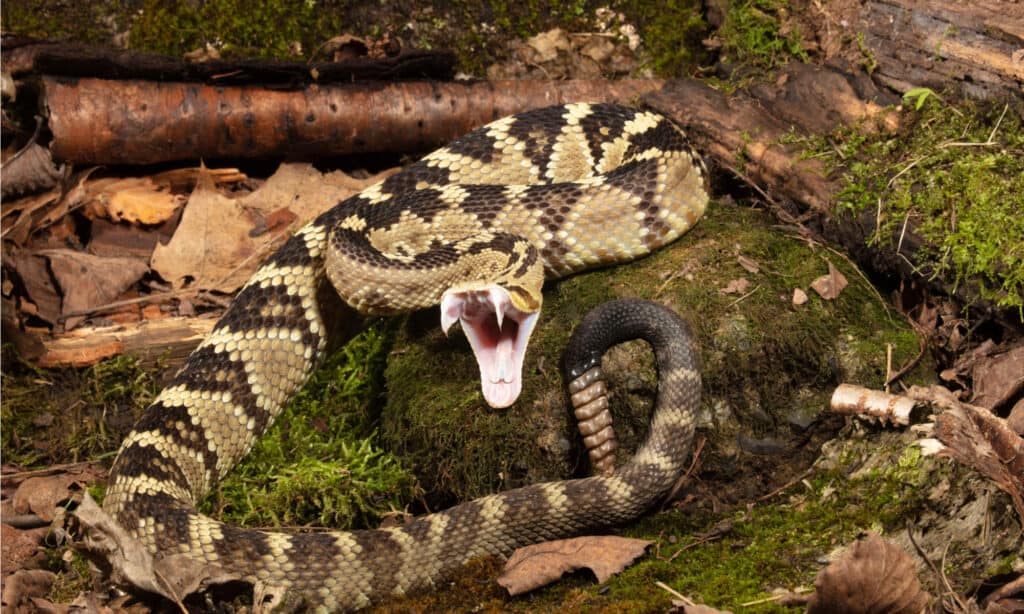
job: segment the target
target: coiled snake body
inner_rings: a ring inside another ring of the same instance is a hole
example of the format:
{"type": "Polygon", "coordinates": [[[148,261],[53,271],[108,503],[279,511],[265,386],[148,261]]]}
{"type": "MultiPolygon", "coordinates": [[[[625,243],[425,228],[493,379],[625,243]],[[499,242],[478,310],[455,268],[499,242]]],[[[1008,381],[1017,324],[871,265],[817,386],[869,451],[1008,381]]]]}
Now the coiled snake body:
{"type": "Polygon", "coordinates": [[[469,134],[328,211],[298,232],[255,273],[214,328],[125,439],[111,472],[103,508],[156,554],[183,553],[282,592],[292,591],[320,610],[354,609],[392,595],[430,587],[471,558],[622,522],[640,514],[674,483],[690,441],[700,382],[678,322],[647,303],[614,306],[615,327],[602,320],[581,327],[598,347],[569,350],[574,393],[600,380],[595,361],[606,345],[641,332],[652,338],[660,373],[658,400],[648,439],[632,459],[612,475],[536,485],[481,498],[391,529],[290,535],[241,529],[201,516],[193,506],[245,454],[323,357],[333,330],[350,327],[323,307],[338,298],[359,313],[394,313],[441,304],[443,327],[460,320],[479,362],[484,398],[494,406],[508,406],[518,397],[523,353],[540,309],[543,276],[558,277],[590,267],[633,259],[675,239],[695,222],[707,204],[706,173],[680,131],[662,116],[604,104],[576,104],[537,110],[499,120],[469,134]]]}

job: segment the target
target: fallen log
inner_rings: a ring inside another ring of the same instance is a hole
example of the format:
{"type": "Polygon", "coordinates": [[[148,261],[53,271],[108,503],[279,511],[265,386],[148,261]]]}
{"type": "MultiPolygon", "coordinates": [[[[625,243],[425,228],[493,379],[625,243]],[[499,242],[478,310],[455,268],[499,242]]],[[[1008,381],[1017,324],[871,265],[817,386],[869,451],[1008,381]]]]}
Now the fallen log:
{"type": "Polygon", "coordinates": [[[1024,4],[1002,0],[974,0],[970,2],[951,2],[947,0],[869,0],[820,6],[819,10],[825,18],[809,22],[817,31],[813,34],[822,42],[827,57],[840,56],[866,67],[877,81],[901,92],[917,87],[928,87],[938,91],[950,91],[978,98],[1003,97],[1024,92],[1024,4]]]}
{"type": "Polygon", "coordinates": [[[212,59],[200,62],[159,54],[74,43],[27,40],[3,37],[4,69],[16,78],[32,74],[82,78],[89,77],[126,80],[183,81],[225,85],[258,83],[283,88],[298,88],[313,82],[321,83],[367,81],[394,81],[416,79],[431,79],[450,80],[454,75],[455,55],[447,51],[411,50],[392,57],[357,57],[339,61],[294,62],[275,60],[245,59],[230,60],[212,59]]]}
{"type": "Polygon", "coordinates": [[[216,321],[213,317],[170,317],[115,326],[94,326],[82,327],[55,337],[40,337],[42,346],[35,364],[44,368],[88,366],[123,353],[134,356],[144,365],[152,365],[161,360],[172,366],[177,366],[210,333],[216,321]]]}
{"type": "Polygon", "coordinates": [[[175,160],[254,158],[318,159],[346,154],[387,151],[426,152],[494,119],[533,108],[575,101],[628,101],[662,86],[662,80],[588,81],[507,81],[464,83],[417,82],[334,85],[312,85],[297,91],[280,91],[258,86],[219,87],[195,83],[81,79],[76,81],[45,77],[43,103],[49,114],[49,127],[53,137],[50,147],[56,158],[80,164],[145,164],[175,160]]]}

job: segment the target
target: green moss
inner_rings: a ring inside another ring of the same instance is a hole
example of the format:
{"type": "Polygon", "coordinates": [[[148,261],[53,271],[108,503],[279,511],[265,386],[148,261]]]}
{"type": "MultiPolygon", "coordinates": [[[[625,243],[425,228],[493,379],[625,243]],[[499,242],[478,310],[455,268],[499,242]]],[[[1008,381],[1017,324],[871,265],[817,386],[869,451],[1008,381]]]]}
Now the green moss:
{"type": "Polygon", "coordinates": [[[158,386],[155,370],[143,368],[135,358],[124,356],[106,360],[86,369],[38,369],[20,360],[10,346],[4,346],[3,393],[0,403],[5,461],[28,467],[39,465],[75,462],[112,456],[119,446],[121,439],[140,412],[155,396],[158,386]]]}
{"type": "Polygon", "coordinates": [[[52,0],[8,0],[3,3],[2,20],[4,32],[39,38],[64,39],[85,43],[104,44],[109,42],[114,32],[126,26],[130,18],[130,7],[110,6],[114,3],[75,2],[57,3],[52,0]]]}
{"type": "Polygon", "coordinates": [[[1024,317],[1024,218],[1019,214],[1024,208],[1024,133],[1019,113],[1006,107],[964,102],[954,109],[933,96],[919,99],[921,111],[904,113],[904,125],[898,134],[870,134],[856,127],[843,129],[812,147],[813,154],[830,162],[844,185],[836,200],[840,215],[858,216],[866,211],[878,213],[877,227],[868,240],[895,250],[910,242],[922,242],[913,259],[921,276],[947,279],[956,285],[967,285],[970,295],[1016,310],[1024,317]]]}
{"type": "Polygon", "coordinates": [[[359,335],[328,361],[284,410],[270,430],[210,497],[205,505],[227,522],[256,526],[314,524],[336,527],[372,526],[385,514],[401,509],[413,497],[415,481],[394,457],[377,445],[373,428],[382,382],[382,371],[389,344],[389,332],[385,326],[374,326],[359,335]]]}
{"type": "Polygon", "coordinates": [[[132,47],[177,55],[211,44],[223,54],[248,57],[281,58],[303,57],[331,36],[338,34],[336,23],[328,19],[347,2],[334,3],[331,11],[323,11],[317,2],[309,0],[211,0],[195,4],[161,0],[144,0],[131,28],[130,39],[132,47]],[[297,41],[302,48],[293,47],[297,41]]]}
{"type": "Polygon", "coordinates": [[[807,60],[807,55],[802,44],[800,30],[785,20],[789,7],[787,0],[747,0],[738,2],[730,2],[723,24],[719,31],[725,56],[735,62],[767,69],[774,68],[792,59],[807,60]]]}
{"type": "MultiPolygon", "coordinates": [[[[904,459],[921,458],[915,446],[904,441],[883,437],[878,441],[864,441],[854,456],[834,467],[819,469],[775,498],[726,514],[690,506],[648,516],[619,533],[653,541],[648,555],[603,585],[596,585],[589,573],[578,573],[525,597],[510,598],[494,593],[481,578],[476,588],[457,590],[383,605],[378,611],[408,611],[426,604],[442,604],[446,610],[557,612],[663,612],[670,609],[672,597],[654,584],[660,581],[699,603],[733,611],[770,612],[799,612],[803,606],[782,606],[769,602],[747,607],[741,604],[766,599],[773,589],[809,587],[831,553],[870,530],[892,538],[906,529],[904,524],[927,508],[925,481],[906,482],[904,459]],[[864,448],[881,459],[879,467],[854,477],[848,477],[863,459],[864,448]],[[700,540],[702,534],[716,535],[712,539],[700,540]]],[[[938,460],[912,461],[933,484],[948,473],[938,460]]]]}

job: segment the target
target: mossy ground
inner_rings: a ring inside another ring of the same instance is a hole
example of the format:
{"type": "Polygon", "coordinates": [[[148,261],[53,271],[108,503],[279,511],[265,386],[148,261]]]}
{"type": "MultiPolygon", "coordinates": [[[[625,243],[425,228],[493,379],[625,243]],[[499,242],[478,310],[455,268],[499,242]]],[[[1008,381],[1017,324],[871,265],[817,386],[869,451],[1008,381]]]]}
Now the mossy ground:
{"type": "MultiPolygon", "coordinates": [[[[918,353],[918,338],[902,321],[894,318],[870,287],[841,256],[825,249],[811,249],[797,236],[787,236],[770,227],[769,216],[743,207],[713,205],[704,219],[678,243],[634,263],[581,275],[548,286],[544,310],[524,366],[524,391],[511,412],[490,411],[479,397],[476,364],[460,334],[446,339],[439,331],[436,312],[413,317],[403,326],[387,368],[387,401],[382,417],[381,435],[386,446],[414,467],[425,489],[445,504],[501,489],[578,473],[581,458],[566,434],[571,433],[559,365],[570,331],[588,310],[613,297],[634,296],[657,299],[675,308],[692,323],[702,349],[705,398],[703,421],[721,456],[713,470],[744,483],[741,446],[762,443],[800,455],[799,441],[821,441],[833,419],[821,413],[835,384],[843,380],[878,387],[885,381],[886,344],[893,344],[893,364],[902,365],[918,353]],[[807,289],[811,281],[827,272],[830,261],[852,282],[834,302],[814,295],[807,304],[795,309],[790,303],[794,287],[807,289]],[[743,293],[723,293],[730,279],[748,278],[749,288],[743,293]],[[739,256],[761,264],[757,274],[744,270],[739,256]],[[794,425],[802,415],[816,425],[808,430],[794,425]]],[[[624,407],[620,426],[627,443],[639,440],[652,401],[654,376],[647,357],[645,369],[629,368],[647,352],[641,345],[612,356],[621,375],[612,376],[624,407]]],[[[763,476],[748,484],[749,495],[771,481],[763,476]]]]}
{"type": "Polygon", "coordinates": [[[120,2],[80,5],[41,0],[12,0],[4,4],[3,29],[26,35],[102,43],[120,33],[132,48],[178,56],[209,44],[224,56],[290,59],[310,59],[327,39],[343,34],[373,37],[392,35],[422,49],[452,49],[458,58],[458,71],[481,77],[489,64],[508,58],[509,41],[523,39],[556,27],[572,32],[594,32],[598,7],[621,12],[647,43],[648,50],[646,66],[662,76],[691,75],[708,56],[700,42],[709,32],[697,0],[672,0],[668,2],[571,0],[528,0],[513,3],[460,0],[423,3],[399,1],[381,5],[343,0],[320,2],[309,0],[213,0],[197,3],[172,2],[168,0],[124,0],[120,2]]]}
{"type": "MultiPolygon", "coordinates": [[[[852,126],[809,143],[808,154],[826,160],[844,185],[836,200],[838,218],[854,224],[865,215],[878,223],[866,239],[877,247],[899,253],[901,246],[914,246],[913,263],[918,275],[928,279],[940,279],[953,288],[967,286],[966,296],[1013,310],[1024,320],[1024,215],[1024,135],[1019,104],[960,102],[954,107],[933,94],[921,100],[920,108],[903,113],[903,127],[893,135],[852,126]]],[[[917,99],[907,101],[916,106],[917,99]]]]}

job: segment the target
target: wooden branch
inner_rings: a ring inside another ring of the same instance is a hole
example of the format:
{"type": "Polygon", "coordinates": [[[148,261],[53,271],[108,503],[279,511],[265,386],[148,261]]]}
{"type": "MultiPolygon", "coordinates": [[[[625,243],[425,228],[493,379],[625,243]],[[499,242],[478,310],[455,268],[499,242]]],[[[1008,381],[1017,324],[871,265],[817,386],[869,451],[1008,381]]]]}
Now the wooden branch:
{"type": "Polygon", "coordinates": [[[180,363],[211,331],[215,322],[214,318],[198,318],[171,317],[117,326],[96,326],[84,327],[50,338],[42,338],[43,352],[35,364],[45,368],[72,366],[78,367],[91,365],[103,359],[124,353],[138,357],[143,364],[153,364],[159,359],[167,360],[172,365],[180,363]]]}
{"type": "Polygon", "coordinates": [[[902,93],[913,87],[925,86],[940,90],[956,84],[964,94],[984,98],[1003,95],[1007,92],[1021,93],[1024,82],[1024,58],[1020,57],[1024,41],[1024,4],[998,0],[974,0],[970,2],[952,2],[940,0],[873,0],[865,3],[856,27],[864,32],[864,42],[878,63],[876,78],[902,93]]]}
{"type": "Polygon", "coordinates": [[[661,80],[599,81],[503,81],[470,83],[409,82],[388,84],[311,85],[299,91],[280,91],[258,86],[217,87],[194,83],[82,79],[75,81],[46,77],[43,104],[48,110],[54,157],[82,164],[143,164],[174,160],[280,157],[310,159],[356,153],[388,151],[406,152],[429,151],[493,119],[533,108],[574,101],[628,101],[663,84],[661,80]]]}
{"type": "Polygon", "coordinates": [[[412,50],[393,57],[374,58],[360,57],[334,62],[296,62],[254,59],[193,61],[159,54],[82,44],[31,40],[5,40],[3,46],[5,69],[16,77],[33,74],[104,78],[108,79],[205,82],[220,85],[253,83],[272,84],[279,88],[298,88],[310,83],[349,83],[359,81],[390,81],[414,79],[451,79],[454,74],[455,55],[451,52],[412,50]]]}

